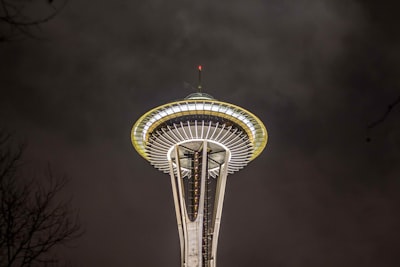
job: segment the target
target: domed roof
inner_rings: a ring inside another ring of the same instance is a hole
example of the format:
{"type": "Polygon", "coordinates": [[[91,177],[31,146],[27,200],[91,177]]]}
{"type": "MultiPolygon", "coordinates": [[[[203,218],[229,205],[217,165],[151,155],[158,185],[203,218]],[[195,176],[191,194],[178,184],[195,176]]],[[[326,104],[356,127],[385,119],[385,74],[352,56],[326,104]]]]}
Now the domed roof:
{"type": "Polygon", "coordinates": [[[190,94],[184,99],[202,100],[213,100],[216,99],[212,96],[206,93],[198,92],[190,94]]]}

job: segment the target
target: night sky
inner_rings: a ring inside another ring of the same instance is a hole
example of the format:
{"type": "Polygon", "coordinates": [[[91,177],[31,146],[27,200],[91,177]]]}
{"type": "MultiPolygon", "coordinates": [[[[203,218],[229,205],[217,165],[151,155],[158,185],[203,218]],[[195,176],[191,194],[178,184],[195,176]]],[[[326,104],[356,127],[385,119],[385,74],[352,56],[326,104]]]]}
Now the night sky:
{"type": "Polygon", "coordinates": [[[118,267],[138,266],[143,267],[180,266],[180,249],[169,176],[158,171],[136,153],[130,142],[131,127],[139,117],[153,107],[187,96],[197,84],[197,64],[203,64],[203,89],[217,99],[238,105],[256,114],[265,124],[269,133],[269,142],[263,153],[243,170],[228,177],[218,250],[217,266],[326,267],[373,267],[400,266],[400,104],[394,107],[383,122],[367,131],[367,126],[380,118],[400,95],[400,21],[398,1],[273,0],[265,1],[210,1],[159,0],[135,1],[76,1],[70,0],[60,14],[40,28],[39,38],[0,43],[0,123],[28,145],[24,159],[39,172],[50,163],[56,174],[69,176],[70,182],[65,193],[73,196],[73,206],[78,210],[87,233],[61,254],[75,266],[118,267]]]}

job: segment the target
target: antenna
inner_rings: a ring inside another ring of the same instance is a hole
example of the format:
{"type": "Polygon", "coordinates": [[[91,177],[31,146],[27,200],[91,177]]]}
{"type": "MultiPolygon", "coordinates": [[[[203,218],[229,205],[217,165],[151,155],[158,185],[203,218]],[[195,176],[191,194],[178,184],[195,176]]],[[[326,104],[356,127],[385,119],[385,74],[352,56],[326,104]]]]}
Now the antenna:
{"type": "Polygon", "coordinates": [[[201,77],[202,67],[200,64],[198,67],[198,90],[201,94],[202,89],[201,82],[201,77]]]}

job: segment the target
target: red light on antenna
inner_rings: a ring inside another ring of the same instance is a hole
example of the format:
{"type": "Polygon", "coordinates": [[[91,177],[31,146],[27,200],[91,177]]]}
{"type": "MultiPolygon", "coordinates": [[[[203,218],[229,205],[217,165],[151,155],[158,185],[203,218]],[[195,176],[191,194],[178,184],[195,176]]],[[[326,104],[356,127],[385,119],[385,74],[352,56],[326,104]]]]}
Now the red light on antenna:
{"type": "Polygon", "coordinates": [[[198,67],[199,72],[200,71],[202,71],[202,66],[200,64],[198,67]]]}

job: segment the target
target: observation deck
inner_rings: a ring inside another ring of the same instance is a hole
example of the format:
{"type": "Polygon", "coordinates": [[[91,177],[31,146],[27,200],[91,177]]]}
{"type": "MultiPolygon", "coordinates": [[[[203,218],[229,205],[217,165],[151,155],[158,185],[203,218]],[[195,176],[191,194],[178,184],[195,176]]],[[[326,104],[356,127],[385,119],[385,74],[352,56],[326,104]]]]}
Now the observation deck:
{"type": "MultiPolygon", "coordinates": [[[[262,122],[252,113],[238,106],[217,100],[205,93],[193,93],[182,100],[176,101],[154,108],[142,116],[134,125],[132,129],[131,136],[132,144],[141,156],[147,160],[156,168],[165,173],[169,173],[169,168],[168,161],[171,157],[170,153],[172,147],[176,144],[187,143],[191,141],[207,140],[211,143],[230,151],[231,155],[229,160],[228,173],[233,173],[241,169],[258,156],[266,146],[268,138],[267,131],[262,122]]],[[[211,168],[210,173],[214,178],[217,174],[218,170],[211,168]]],[[[211,157],[218,161],[218,152],[211,157]]]]}

